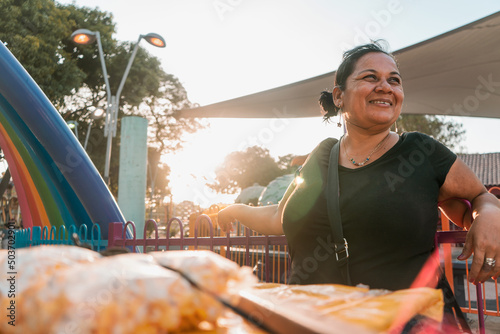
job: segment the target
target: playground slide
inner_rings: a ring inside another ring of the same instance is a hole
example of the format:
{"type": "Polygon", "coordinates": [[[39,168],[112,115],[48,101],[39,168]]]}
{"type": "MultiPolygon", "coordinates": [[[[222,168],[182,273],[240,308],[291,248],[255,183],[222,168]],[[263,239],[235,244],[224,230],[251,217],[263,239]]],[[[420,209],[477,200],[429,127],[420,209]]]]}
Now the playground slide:
{"type": "Polygon", "coordinates": [[[100,226],[103,239],[107,238],[108,222],[126,222],[113,196],[83,148],[58,112],[28,73],[4,45],[0,41],[0,144],[10,169],[19,200],[24,227],[41,226],[68,226],[75,225],[78,229],[83,223],[90,228],[93,222],[100,226]]]}

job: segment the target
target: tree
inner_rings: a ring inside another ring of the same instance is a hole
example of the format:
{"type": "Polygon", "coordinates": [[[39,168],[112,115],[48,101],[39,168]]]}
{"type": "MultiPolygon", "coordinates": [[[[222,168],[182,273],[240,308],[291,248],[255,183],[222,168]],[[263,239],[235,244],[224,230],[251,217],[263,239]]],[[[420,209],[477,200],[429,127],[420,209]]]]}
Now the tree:
{"type": "Polygon", "coordinates": [[[288,154],[278,158],[277,164],[280,169],[281,171],[282,169],[283,175],[288,174],[295,173],[295,172],[297,168],[291,165],[292,161],[296,156],[292,154],[288,154]]]}
{"type": "Polygon", "coordinates": [[[463,148],[459,145],[463,140],[465,132],[461,123],[454,122],[453,120],[447,120],[443,117],[424,115],[400,115],[397,121],[397,133],[414,131],[418,131],[429,135],[446,145],[451,149],[456,149],[460,150],[463,148]]]}
{"type": "Polygon", "coordinates": [[[149,194],[149,198],[147,202],[148,216],[152,219],[152,215],[153,209],[158,207],[163,201],[163,199],[171,194],[169,187],[169,181],[167,177],[170,173],[170,167],[160,161],[161,156],[159,151],[153,147],[148,147],[148,159],[147,182],[148,187],[146,192],[149,194]]]}
{"type": "Polygon", "coordinates": [[[71,57],[61,41],[68,38],[71,33],[71,28],[74,23],[69,16],[70,12],[55,5],[54,1],[46,0],[28,0],[24,1],[14,0],[1,0],[0,5],[0,39],[10,50],[33,78],[57,108],[65,97],[80,86],[85,76],[74,61],[66,61],[71,57]]]}
{"type": "MultiPolygon", "coordinates": [[[[139,47],[133,64],[128,75],[120,97],[119,119],[128,115],[143,116],[149,120],[149,145],[154,150],[149,150],[155,157],[149,157],[147,161],[160,161],[157,157],[169,152],[182,148],[183,141],[182,136],[186,133],[193,133],[202,127],[198,120],[192,119],[175,119],[175,111],[193,106],[187,97],[187,93],[182,85],[175,76],[165,73],[158,58],[151,56],[144,48],[139,47]]],[[[98,11],[87,8],[78,8],[70,5],[66,6],[71,12],[76,24],[73,30],[80,28],[100,31],[103,47],[106,51],[106,61],[111,93],[114,94],[117,90],[130,57],[130,53],[135,45],[134,43],[114,41],[110,36],[114,31],[111,17],[98,11]]],[[[91,101],[93,106],[105,106],[105,89],[98,52],[95,45],[77,46],[71,45],[73,52],[72,57],[77,60],[80,69],[89,74],[84,81],[84,87],[73,98],[71,105],[80,105],[80,109],[70,111],[70,117],[88,117],[90,113],[88,104],[83,104],[76,101],[91,101]],[[86,95],[93,98],[85,99],[86,95]]],[[[170,170],[167,166],[160,165],[161,173],[157,170],[159,164],[155,165],[148,169],[152,174],[148,176],[148,188],[151,200],[163,194],[168,195],[169,191],[159,186],[168,186],[166,179],[170,170]]],[[[115,193],[117,188],[118,162],[117,147],[119,140],[114,140],[113,144],[110,170],[111,186],[115,193]]],[[[100,162],[99,166],[103,166],[102,158],[104,145],[100,145],[101,149],[93,159],[100,162]]],[[[118,136],[120,128],[116,131],[118,136]]]]}
{"type": "MultiPolygon", "coordinates": [[[[73,120],[79,123],[80,142],[84,141],[93,110],[100,108],[106,110],[107,100],[106,89],[97,45],[75,45],[70,39],[71,32],[82,28],[100,32],[102,46],[112,94],[116,93],[135,43],[117,41],[111,36],[116,32],[112,14],[92,8],[58,4],[51,0],[1,0],[0,5],[0,38],[26,69],[58,110],[66,121],[73,120]]],[[[175,110],[192,106],[184,89],[177,78],[164,72],[159,59],[150,55],[146,50],[140,46],[122,91],[118,119],[128,115],[138,115],[147,117],[150,122],[151,139],[149,143],[160,155],[182,147],[182,137],[184,133],[193,133],[202,126],[196,119],[176,120],[175,110]]],[[[107,143],[103,133],[104,119],[93,120],[87,151],[98,170],[102,173],[104,168],[104,157],[107,143]]],[[[120,122],[118,122],[117,136],[113,141],[110,171],[111,191],[116,194],[118,177],[120,122]]],[[[168,193],[167,189],[159,190],[159,185],[166,186],[168,182],[158,181],[154,187],[153,193],[168,193]]],[[[169,172],[168,166],[161,166],[162,173],[155,173],[165,179],[169,172]]]]}
{"type": "Polygon", "coordinates": [[[175,111],[193,106],[187,98],[187,92],[177,78],[172,75],[167,75],[158,90],[159,94],[148,97],[144,99],[144,103],[137,109],[137,114],[149,120],[149,133],[148,174],[148,190],[151,202],[156,198],[163,198],[169,195],[167,175],[170,173],[170,168],[161,162],[161,155],[166,152],[171,152],[182,148],[183,141],[179,134],[186,133],[193,133],[203,127],[201,123],[188,119],[176,117],[175,111]]]}
{"type": "MultiPolygon", "coordinates": [[[[269,150],[258,146],[248,147],[245,151],[239,151],[230,153],[224,160],[224,161],[215,171],[216,177],[214,183],[207,186],[220,193],[233,194],[256,183],[263,186],[266,186],[277,177],[289,173],[289,169],[280,168],[279,164],[269,155],[269,150]]],[[[292,157],[290,156],[286,158],[282,157],[281,162],[292,157]]]]}

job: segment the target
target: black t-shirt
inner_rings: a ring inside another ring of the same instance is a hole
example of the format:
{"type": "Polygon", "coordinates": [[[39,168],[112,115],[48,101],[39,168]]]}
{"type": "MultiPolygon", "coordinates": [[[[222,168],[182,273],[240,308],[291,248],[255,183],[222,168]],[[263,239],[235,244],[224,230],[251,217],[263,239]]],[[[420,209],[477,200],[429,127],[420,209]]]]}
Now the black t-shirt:
{"type": "MultiPolygon", "coordinates": [[[[402,134],[397,144],[380,158],[365,166],[353,170],[339,165],[340,207],[344,234],[349,246],[349,267],[352,284],[362,283],[374,288],[381,288],[395,290],[409,287],[432,252],[438,219],[438,194],[449,170],[457,156],[443,145],[426,135],[414,132],[402,134]]],[[[285,206],[283,216],[283,228],[289,244],[292,261],[292,272],[289,280],[290,284],[344,283],[336,265],[331,228],[328,220],[325,191],[330,149],[336,140],[331,138],[324,141],[313,151],[301,170],[302,183],[291,185],[289,191],[293,191],[285,206]]]]}

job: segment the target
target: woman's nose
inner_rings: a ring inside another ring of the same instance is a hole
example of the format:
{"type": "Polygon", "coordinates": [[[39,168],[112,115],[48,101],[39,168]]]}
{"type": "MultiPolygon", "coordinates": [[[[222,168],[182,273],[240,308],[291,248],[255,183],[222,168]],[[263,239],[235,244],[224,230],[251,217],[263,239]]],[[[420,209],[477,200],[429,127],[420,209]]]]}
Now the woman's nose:
{"type": "Polygon", "coordinates": [[[388,92],[392,92],[392,87],[387,80],[380,80],[377,86],[376,87],[376,91],[388,92]]]}

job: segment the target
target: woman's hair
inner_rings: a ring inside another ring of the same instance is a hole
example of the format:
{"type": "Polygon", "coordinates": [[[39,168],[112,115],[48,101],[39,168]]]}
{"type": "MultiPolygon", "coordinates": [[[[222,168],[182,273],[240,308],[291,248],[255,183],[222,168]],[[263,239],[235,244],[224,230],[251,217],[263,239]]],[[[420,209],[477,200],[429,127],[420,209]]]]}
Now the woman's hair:
{"type": "MultiPolygon", "coordinates": [[[[396,62],[396,66],[398,66],[397,62],[394,56],[381,45],[381,41],[372,41],[371,43],[358,46],[344,52],[343,55],[343,59],[336,72],[334,86],[340,88],[343,92],[346,87],[346,80],[353,72],[357,62],[360,58],[366,54],[374,52],[379,52],[388,55],[396,62]]],[[[340,109],[334,104],[332,92],[324,91],[320,95],[319,103],[324,112],[324,116],[323,117],[324,121],[329,121],[330,117],[337,115],[340,109]]]]}

